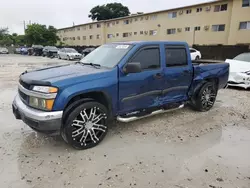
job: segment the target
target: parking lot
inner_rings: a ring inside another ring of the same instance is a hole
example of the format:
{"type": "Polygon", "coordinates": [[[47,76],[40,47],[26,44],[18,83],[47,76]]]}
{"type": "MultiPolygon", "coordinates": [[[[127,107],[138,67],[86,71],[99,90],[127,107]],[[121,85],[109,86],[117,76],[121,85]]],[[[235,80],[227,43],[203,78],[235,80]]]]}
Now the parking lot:
{"type": "Polygon", "coordinates": [[[202,113],[193,111],[187,107],[181,110],[152,117],[127,124],[117,123],[113,125],[104,141],[96,147],[88,150],[78,151],[65,144],[60,137],[51,137],[39,134],[33,131],[21,121],[14,119],[11,107],[12,101],[17,92],[18,76],[24,71],[40,67],[53,66],[58,64],[73,63],[73,61],[67,61],[42,57],[14,55],[0,55],[0,175],[0,187],[22,188],[31,187],[41,188],[58,187],[108,187],[125,188],[129,187],[150,188],[204,188],[250,188],[250,182],[250,99],[250,92],[245,90],[232,88],[220,90],[215,106],[211,111],[202,113]]]}

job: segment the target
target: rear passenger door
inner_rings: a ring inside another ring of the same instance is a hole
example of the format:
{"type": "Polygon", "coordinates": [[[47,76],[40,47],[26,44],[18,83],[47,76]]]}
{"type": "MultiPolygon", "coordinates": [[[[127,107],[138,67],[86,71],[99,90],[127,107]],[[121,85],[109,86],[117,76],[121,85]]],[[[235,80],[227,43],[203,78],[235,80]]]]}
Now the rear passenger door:
{"type": "Polygon", "coordinates": [[[188,63],[190,60],[190,56],[189,56],[185,46],[179,45],[165,45],[165,65],[163,69],[164,75],[164,79],[163,100],[165,104],[171,102],[177,102],[182,101],[188,99],[188,94],[187,96],[193,77],[193,70],[192,63],[188,63]]]}

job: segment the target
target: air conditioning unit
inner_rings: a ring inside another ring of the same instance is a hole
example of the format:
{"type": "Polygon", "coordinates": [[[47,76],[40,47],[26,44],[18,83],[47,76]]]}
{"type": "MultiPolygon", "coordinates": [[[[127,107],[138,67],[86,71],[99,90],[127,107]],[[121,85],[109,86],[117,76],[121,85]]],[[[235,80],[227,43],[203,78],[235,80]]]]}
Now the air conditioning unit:
{"type": "Polygon", "coordinates": [[[179,13],[179,15],[182,15],[183,14],[183,10],[180,10],[179,13]]]}
{"type": "Polygon", "coordinates": [[[209,26],[207,24],[205,27],[204,25],[204,30],[207,31],[209,30],[209,26]]]}
{"type": "Polygon", "coordinates": [[[178,28],[177,30],[178,32],[182,32],[182,28],[178,28]]]}
{"type": "Polygon", "coordinates": [[[148,31],[144,31],[144,34],[147,35],[148,33],[148,31]]]}
{"type": "Polygon", "coordinates": [[[205,9],[206,11],[210,11],[211,10],[211,6],[207,6],[205,9]]]}

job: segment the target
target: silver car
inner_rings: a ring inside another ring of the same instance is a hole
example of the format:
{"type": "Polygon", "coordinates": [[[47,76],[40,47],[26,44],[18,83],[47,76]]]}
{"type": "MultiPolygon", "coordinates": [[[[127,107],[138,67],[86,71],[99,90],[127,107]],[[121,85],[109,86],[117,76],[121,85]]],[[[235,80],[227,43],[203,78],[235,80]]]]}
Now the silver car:
{"type": "Polygon", "coordinates": [[[72,48],[63,48],[59,50],[58,53],[58,58],[61,59],[74,60],[78,59],[79,61],[82,57],[83,56],[74,49],[72,48]]]}
{"type": "Polygon", "coordinates": [[[7,48],[0,47],[0,54],[8,54],[9,52],[7,48]]]}

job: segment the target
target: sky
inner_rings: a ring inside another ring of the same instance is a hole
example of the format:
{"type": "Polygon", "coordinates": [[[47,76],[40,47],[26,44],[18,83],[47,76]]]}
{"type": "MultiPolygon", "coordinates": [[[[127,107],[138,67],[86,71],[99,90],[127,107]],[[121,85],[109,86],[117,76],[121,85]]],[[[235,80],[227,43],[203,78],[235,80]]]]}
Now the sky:
{"type": "Polygon", "coordinates": [[[103,0],[0,0],[0,27],[8,27],[10,33],[24,34],[24,20],[27,24],[28,22],[48,25],[52,25],[59,29],[60,28],[73,26],[73,21],[75,25],[86,23],[91,21],[88,17],[89,12],[94,6],[114,2],[119,2],[128,7],[131,13],[144,12],[144,13],[173,8],[195,4],[211,1],[212,0],[117,0],[119,1],[103,0]]]}

